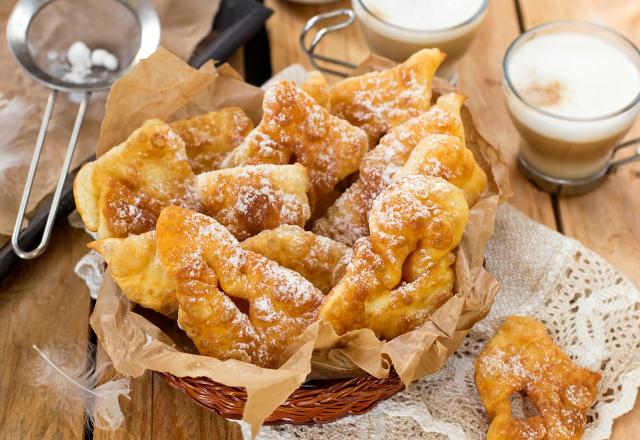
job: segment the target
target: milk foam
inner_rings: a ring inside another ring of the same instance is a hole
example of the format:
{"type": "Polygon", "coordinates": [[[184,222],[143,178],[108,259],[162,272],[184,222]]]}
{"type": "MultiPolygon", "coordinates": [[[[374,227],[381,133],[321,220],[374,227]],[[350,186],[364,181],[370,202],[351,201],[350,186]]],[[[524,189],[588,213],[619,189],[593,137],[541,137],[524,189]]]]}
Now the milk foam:
{"type": "Polygon", "coordinates": [[[592,120],[583,119],[606,116],[619,111],[631,103],[640,91],[640,68],[634,62],[631,54],[627,55],[622,50],[603,39],[576,32],[560,32],[535,37],[515,50],[508,61],[507,70],[513,86],[528,103],[547,111],[550,115],[544,114],[524,103],[507,87],[506,102],[511,115],[523,124],[541,135],[567,142],[582,143],[598,141],[614,137],[628,130],[640,111],[640,104],[616,116],[592,120]],[[559,119],[555,116],[568,117],[576,120],[559,119]]]}
{"type": "Polygon", "coordinates": [[[604,40],[584,34],[566,32],[539,36],[525,43],[511,56],[508,67],[508,72],[515,89],[526,101],[555,115],[573,118],[595,118],[617,112],[633,101],[640,91],[640,70],[624,52],[604,40]]]}
{"type": "Polygon", "coordinates": [[[403,0],[399,1],[387,0],[362,0],[368,9],[376,16],[394,25],[412,30],[429,31],[446,29],[463,23],[475,15],[483,4],[483,0],[403,0]]]}

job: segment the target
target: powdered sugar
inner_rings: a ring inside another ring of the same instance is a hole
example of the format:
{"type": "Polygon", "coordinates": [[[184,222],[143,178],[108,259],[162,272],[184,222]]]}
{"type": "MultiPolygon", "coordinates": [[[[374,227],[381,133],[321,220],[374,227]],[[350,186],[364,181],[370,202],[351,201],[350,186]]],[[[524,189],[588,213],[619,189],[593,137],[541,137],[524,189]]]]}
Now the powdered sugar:
{"type": "Polygon", "coordinates": [[[248,136],[244,143],[230,154],[223,163],[225,167],[259,163],[288,164],[292,157],[308,169],[311,185],[309,192],[310,205],[314,206],[317,200],[330,193],[338,182],[358,169],[360,160],[367,150],[366,134],[347,122],[330,114],[291,82],[279,81],[267,90],[263,103],[263,119],[256,129],[248,136]]]}
{"type": "Polygon", "coordinates": [[[216,171],[198,176],[197,180],[202,200],[207,212],[229,229],[239,239],[244,239],[258,233],[263,230],[274,228],[282,224],[292,224],[302,226],[311,214],[305,191],[309,184],[306,169],[299,165],[266,165],[245,166],[216,171]]]}
{"type": "MultiPolygon", "coordinates": [[[[451,94],[442,96],[436,105],[423,115],[413,118],[393,129],[380,140],[380,144],[365,155],[362,162],[358,181],[345,192],[327,212],[325,216],[316,221],[313,228],[314,232],[327,236],[348,245],[352,245],[356,239],[367,235],[369,230],[368,215],[372,203],[381,191],[391,183],[398,170],[404,166],[416,146],[427,136],[439,133],[445,133],[464,136],[462,124],[458,113],[462,100],[460,95],[451,94]]],[[[438,168],[439,175],[445,174],[444,170],[438,168]]],[[[421,171],[425,174],[430,174],[426,169],[421,171]]]]}
{"type": "Polygon", "coordinates": [[[322,293],[300,275],[260,255],[244,250],[230,232],[212,218],[184,209],[171,207],[164,210],[158,222],[158,245],[163,263],[175,274],[179,276],[178,298],[180,305],[179,313],[180,325],[194,341],[201,353],[224,359],[232,358],[247,360],[262,366],[275,366],[281,351],[315,319],[319,305],[323,297],[322,293]],[[248,301],[249,308],[247,315],[232,301],[231,297],[248,301]]]}

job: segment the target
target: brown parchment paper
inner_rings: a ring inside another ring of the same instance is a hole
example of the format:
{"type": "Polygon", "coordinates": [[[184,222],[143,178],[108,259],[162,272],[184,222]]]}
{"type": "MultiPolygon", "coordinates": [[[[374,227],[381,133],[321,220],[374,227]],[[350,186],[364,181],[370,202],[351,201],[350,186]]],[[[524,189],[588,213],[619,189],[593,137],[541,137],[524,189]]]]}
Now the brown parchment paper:
{"type": "MultiPolygon", "coordinates": [[[[29,163],[49,90],[26,75],[11,57],[4,32],[10,14],[16,0],[0,0],[0,99],[0,118],[5,120],[6,124],[0,123],[0,245],[4,240],[3,235],[11,235],[29,163]]],[[[130,14],[121,17],[122,12],[114,0],[66,0],[54,2],[47,7],[46,16],[33,31],[34,46],[43,48],[42,52],[50,50],[65,51],[73,41],[80,39],[88,44],[107,48],[118,55],[126,58],[127,54],[108,43],[114,39],[107,37],[106,44],[103,35],[123,35],[117,39],[136,38],[137,34],[130,28],[130,14]],[[79,7],[94,9],[96,17],[109,17],[109,20],[94,20],[82,14],[74,14],[73,10],[79,7]],[[73,23],[68,19],[73,15],[73,23]]],[[[210,32],[214,17],[219,8],[220,0],[151,0],[160,18],[161,24],[161,44],[183,60],[189,59],[197,44],[210,32]]],[[[77,103],[70,101],[65,93],[57,99],[28,208],[28,213],[32,211],[42,199],[54,189],[77,111],[77,103]]],[[[105,113],[106,92],[92,95],[80,134],[72,166],[76,166],[95,151],[101,122],[105,113]]]]}
{"type": "MultiPolygon", "coordinates": [[[[484,268],[484,249],[493,232],[496,210],[500,199],[511,194],[507,169],[498,151],[486,142],[476,130],[469,112],[465,108],[463,115],[468,145],[489,177],[489,186],[482,198],[470,211],[470,218],[457,253],[455,295],[431,316],[428,322],[420,328],[386,342],[378,339],[371,330],[363,328],[338,337],[329,324],[321,321],[311,325],[282,355],[280,369],[267,369],[234,360],[221,361],[189,352],[176,343],[153,322],[132,310],[130,303],[108,276],[104,282],[90,323],[119,373],[138,377],[147,369],[181,376],[206,377],[225,385],[245,387],[249,396],[242,419],[251,424],[254,436],[264,419],[308,378],[354,377],[368,373],[380,378],[388,376],[392,365],[407,386],[416,379],[439,370],[445,361],[458,347],[472,326],[489,312],[499,286],[495,279],[484,268]]],[[[177,66],[180,62],[164,49],[159,51],[135,68],[115,85],[109,98],[101,139],[112,139],[114,143],[120,142],[145,118],[156,117],[168,119],[187,116],[229,105],[239,105],[255,118],[259,118],[262,93],[259,89],[244,84],[230,68],[224,67],[216,71],[210,64],[197,71],[185,65],[177,66]],[[163,98],[172,85],[171,95],[180,96],[182,108],[163,98]],[[137,121],[123,128],[113,121],[125,121],[129,119],[137,121]]],[[[359,71],[388,67],[390,62],[373,56],[360,67],[359,71]]],[[[452,90],[446,82],[438,80],[434,82],[434,96],[452,90]]]]}

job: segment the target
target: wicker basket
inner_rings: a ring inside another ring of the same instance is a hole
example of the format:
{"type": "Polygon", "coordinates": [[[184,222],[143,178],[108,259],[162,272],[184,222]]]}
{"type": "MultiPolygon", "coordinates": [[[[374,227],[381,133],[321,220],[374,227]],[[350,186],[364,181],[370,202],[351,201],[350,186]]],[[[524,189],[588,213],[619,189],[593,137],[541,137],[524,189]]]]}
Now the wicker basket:
{"type": "MultiPolygon", "coordinates": [[[[304,384],[290,395],[288,399],[267,418],[264,424],[318,424],[331,422],[346,416],[363,414],[372,408],[376,403],[389,397],[404,389],[404,385],[393,370],[387,379],[378,379],[370,375],[350,379],[310,381],[304,384]]],[[[211,410],[226,418],[236,420],[241,419],[247,396],[245,389],[222,385],[206,378],[177,377],[167,373],[162,373],[170,386],[184,393],[202,406],[211,410]]]]}

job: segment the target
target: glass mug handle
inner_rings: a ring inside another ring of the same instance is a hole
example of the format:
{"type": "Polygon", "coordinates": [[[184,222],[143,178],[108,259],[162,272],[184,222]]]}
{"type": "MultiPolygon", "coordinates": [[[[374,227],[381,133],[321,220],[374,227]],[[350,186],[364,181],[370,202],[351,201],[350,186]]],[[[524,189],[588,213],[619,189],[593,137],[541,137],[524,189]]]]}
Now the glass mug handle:
{"type": "Polygon", "coordinates": [[[616,146],[613,151],[613,156],[615,156],[617,152],[628,147],[638,146],[634,154],[630,156],[623,159],[615,160],[609,164],[607,172],[611,172],[623,165],[636,161],[640,160],[640,137],[639,137],[622,143],[616,146]]]}
{"type": "Polygon", "coordinates": [[[357,66],[351,63],[315,53],[316,48],[323,38],[328,34],[351,26],[355,21],[355,14],[353,10],[345,8],[329,12],[316,15],[307,21],[300,36],[300,44],[302,49],[307,55],[311,64],[317,69],[323,72],[342,77],[348,77],[349,71],[354,69],[357,66]],[[336,23],[326,26],[321,25],[326,21],[337,17],[342,17],[342,19],[336,23]],[[315,33],[309,45],[306,44],[307,36],[311,30],[315,30],[320,27],[315,33]],[[317,62],[320,61],[332,67],[324,67],[317,62]],[[348,69],[336,70],[334,67],[340,67],[348,69]]]}

